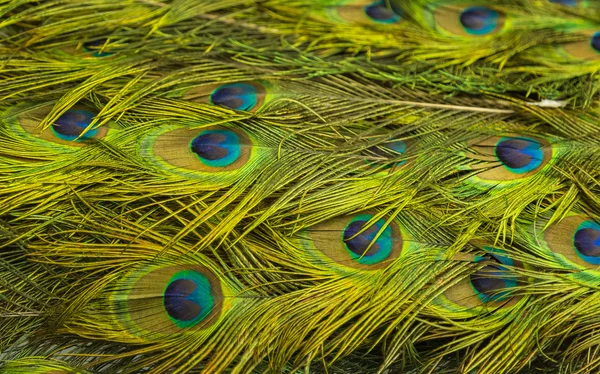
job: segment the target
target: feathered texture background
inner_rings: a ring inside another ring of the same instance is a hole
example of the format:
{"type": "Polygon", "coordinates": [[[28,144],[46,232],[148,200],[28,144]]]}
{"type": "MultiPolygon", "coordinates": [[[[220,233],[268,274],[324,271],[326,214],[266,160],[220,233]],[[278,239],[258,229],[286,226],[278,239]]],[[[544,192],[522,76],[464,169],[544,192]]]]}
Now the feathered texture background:
{"type": "Polygon", "coordinates": [[[476,374],[529,373],[598,373],[600,369],[600,79],[600,4],[592,0],[415,0],[90,0],[0,0],[0,371],[7,373],[452,373],[476,374]]]}

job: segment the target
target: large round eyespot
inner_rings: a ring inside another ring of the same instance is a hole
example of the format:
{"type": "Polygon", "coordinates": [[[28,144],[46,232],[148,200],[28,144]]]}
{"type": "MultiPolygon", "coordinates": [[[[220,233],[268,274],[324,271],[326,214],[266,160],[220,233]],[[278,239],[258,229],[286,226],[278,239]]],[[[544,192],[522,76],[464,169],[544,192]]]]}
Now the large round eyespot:
{"type": "Polygon", "coordinates": [[[375,1],[371,0],[358,0],[347,3],[343,6],[334,8],[335,14],[333,14],[330,10],[331,18],[336,19],[340,19],[340,21],[353,24],[358,24],[371,25],[376,24],[385,25],[396,24],[402,21],[403,12],[400,8],[392,4],[390,8],[387,6],[384,0],[379,0],[375,1]]]}
{"type": "Polygon", "coordinates": [[[505,16],[501,13],[491,8],[482,6],[461,7],[459,6],[439,6],[433,13],[435,21],[439,27],[455,35],[470,36],[483,36],[495,33],[502,29],[504,25],[505,16]]]}
{"type": "Polygon", "coordinates": [[[565,44],[562,48],[573,57],[577,59],[588,60],[600,60],[600,31],[594,30],[587,30],[582,32],[587,38],[586,40],[572,43],[565,44]]]}
{"type": "Polygon", "coordinates": [[[207,328],[217,321],[222,310],[223,294],[220,282],[213,273],[204,267],[191,265],[174,265],[172,266],[149,266],[133,273],[121,280],[113,295],[117,319],[126,327],[128,332],[136,336],[150,339],[162,335],[207,328]]]}
{"type": "Polygon", "coordinates": [[[473,152],[465,154],[468,158],[478,161],[469,168],[478,172],[475,176],[476,180],[497,184],[502,182],[515,180],[531,176],[539,172],[552,160],[553,152],[552,147],[546,140],[527,136],[513,135],[509,136],[482,138],[474,140],[470,146],[473,152]]]}
{"type": "Polygon", "coordinates": [[[246,165],[252,154],[252,143],[248,136],[241,130],[215,126],[202,129],[175,128],[169,131],[159,132],[157,136],[149,136],[143,139],[140,149],[144,158],[149,161],[154,161],[154,157],[159,157],[169,169],[179,168],[191,171],[212,172],[212,173],[236,170],[246,165]]]}
{"type": "Polygon", "coordinates": [[[260,108],[265,102],[267,92],[267,88],[259,82],[240,82],[226,84],[201,86],[187,90],[184,95],[184,99],[193,101],[210,103],[236,110],[254,112],[260,108]]]}
{"type": "Polygon", "coordinates": [[[227,129],[215,129],[213,130],[205,130],[201,132],[192,139],[190,145],[191,151],[196,154],[201,161],[208,166],[214,168],[225,168],[233,164],[241,158],[243,146],[239,135],[234,131],[227,129]]]}
{"type": "Polygon", "coordinates": [[[521,263],[500,255],[494,255],[489,258],[478,256],[474,256],[472,261],[475,263],[481,263],[483,266],[473,273],[463,278],[457,283],[445,291],[442,298],[437,300],[438,304],[451,311],[462,312],[471,309],[483,306],[493,308],[513,306],[520,299],[513,294],[513,289],[519,284],[517,275],[511,272],[507,266],[523,267],[521,263]]]}
{"type": "Polygon", "coordinates": [[[539,168],[544,160],[544,155],[542,145],[536,140],[529,138],[502,138],[496,145],[495,150],[495,154],[502,164],[512,172],[516,174],[524,174],[539,168]]]}
{"type": "Polygon", "coordinates": [[[349,216],[337,217],[313,226],[301,233],[300,246],[319,259],[321,254],[341,265],[359,269],[380,269],[386,267],[395,259],[399,257],[406,244],[397,221],[393,221],[386,225],[386,219],[373,220],[374,214],[368,213],[362,213],[349,216]]]}
{"type": "Polygon", "coordinates": [[[585,216],[577,215],[573,215],[565,218],[558,223],[552,225],[545,230],[543,234],[548,247],[559,260],[563,258],[573,263],[587,268],[596,270],[600,264],[600,224],[594,220],[585,216]]]}
{"type": "Polygon", "coordinates": [[[96,115],[89,110],[79,109],[70,109],[59,117],[51,126],[52,130],[57,137],[67,141],[85,141],[95,137],[99,131],[98,129],[91,129],[84,133],[84,131],[90,124],[96,115]]]}
{"type": "Polygon", "coordinates": [[[27,112],[18,116],[18,123],[23,130],[41,139],[55,143],[72,146],[84,146],[94,139],[99,139],[104,137],[108,131],[108,128],[104,127],[86,130],[94,118],[96,113],[88,108],[77,105],[66,111],[51,124],[50,128],[43,130],[39,126],[42,120],[47,116],[50,111],[51,107],[46,107],[36,110],[27,112]]]}
{"type": "Polygon", "coordinates": [[[211,312],[214,307],[214,297],[211,292],[211,285],[208,278],[204,275],[196,271],[185,270],[177,273],[168,281],[164,293],[164,309],[175,325],[182,328],[192,326],[205,318],[211,312]]]}
{"type": "Polygon", "coordinates": [[[95,40],[91,41],[90,41],[83,44],[83,47],[85,51],[91,53],[92,56],[97,57],[104,57],[109,56],[114,54],[109,52],[103,51],[101,51],[107,43],[109,39],[103,38],[95,40]]]}

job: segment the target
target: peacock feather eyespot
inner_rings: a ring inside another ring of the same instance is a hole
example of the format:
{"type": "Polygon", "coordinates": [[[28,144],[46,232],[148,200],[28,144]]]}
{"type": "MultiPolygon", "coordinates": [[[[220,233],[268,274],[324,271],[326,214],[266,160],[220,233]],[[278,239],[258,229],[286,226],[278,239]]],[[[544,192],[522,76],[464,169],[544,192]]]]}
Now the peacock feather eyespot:
{"type": "Polygon", "coordinates": [[[225,168],[235,163],[242,156],[242,146],[240,136],[233,131],[228,129],[215,129],[211,130],[205,130],[201,132],[190,141],[190,150],[205,164],[210,167],[217,168],[225,168]]]}
{"type": "Polygon", "coordinates": [[[223,291],[220,282],[213,272],[201,266],[195,265],[172,265],[168,266],[147,266],[131,273],[122,280],[114,292],[113,299],[118,320],[134,335],[146,338],[156,336],[208,328],[219,320],[223,305],[223,291]]]}
{"type": "Polygon", "coordinates": [[[191,179],[199,179],[203,181],[203,186],[226,186],[234,182],[243,173],[248,172],[259,165],[258,160],[270,151],[268,147],[255,147],[255,142],[243,129],[221,126],[214,126],[198,129],[193,129],[177,126],[165,126],[153,130],[141,138],[138,144],[138,152],[145,161],[160,169],[191,179]]]}
{"type": "Polygon", "coordinates": [[[585,261],[590,264],[596,265],[600,265],[600,225],[593,221],[589,220],[581,223],[574,234],[573,243],[578,255],[585,261]]]}
{"type": "Polygon", "coordinates": [[[173,275],[168,282],[164,291],[164,307],[166,312],[175,325],[181,328],[191,327],[199,323],[206,318],[214,307],[214,297],[211,292],[211,285],[209,279],[204,275],[196,271],[190,270],[183,270],[173,275]]]}
{"type": "MultiPolygon", "coordinates": [[[[381,145],[370,147],[368,150],[368,156],[386,159],[393,159],[405,154],[408,149],[411,145],[411,142],[408,140],[399,140],[401,139],[383,143],[381,145]]],[[[385,167],[387,169],[394,167],[398,168],[407,164],[408,160],[406,158],[395,163],[395,166],[391,164],[386,160],[370,160],[370,165],[380,165],[384,163],[386,164],[385,167]]]]}
{"type": "Polygon", "coordinates": [[[551,225],[543,233],[543,237],[551,254],[560,262],[564,264],[566,259],[571,266],[574,264],[593,270],[597,270],[600,263],[600,226],[599,222],[589,217],[582,215],[571,215],[566,217],[559,222],[551,225]]]}
{"type": "Polygon", "coordinates": [[[373,216],[366,214],[353,217],[346,226],[343,231],[343,243],[351,258],[360,264],[374,265],[383,261],[389,257],[393,249],[393,241],[392,228],[388,226],[384,228],[385,220],[381,219],[371,226],[366,225],[373,216]]]}
{"type": "Polygon", "coordinates": [[[107,38],[103,38],[85,42],[83,45],[83,49],[94,57],[105,57],[113,55],[114,53],[102,51],[102,48],[107,44],[108,40],[107,38]]]}
{"type": "Polygon", "coordinates": [[[95,139],[101,139],[107,134],[108,128],[104,126],[97,128],[88,128],[95,117],[96,113],[87,107],[80,105],[76,105],[63,113],[46,129],[42,130],[39,126],[40,123],[50,112],[51,107],[45,107],[20,114],[17,121],[21,129],[30,134],[38,138],[54,143],[71,146],[83,146],[95,139]]]}
{"type": "Polygon", "coordinates": [[[448,32],[455,35],[466,36],[473,36],[477,37],[490,35],[498,32],[503,29],[505,21],[505,15],[499,11],[489,7],[483,6],[448,6],[442,5],[435,9],[433,13],[434,20],[439,27],[448,32]]]}
{"type": "Polygon", "coordinates": [[[497,255],[499,250],[494,248],[491,255],[481,256],[473,256],[471,262],[483,265],[474,272],[463,278],[444,292],[443,296],[437,300],[437,304],[448,310],[458,312],[462,312],[484,306],[496,308],[508,307],[514,305],[519,299],[513,292],[514,288],[518,286],[519,282],[517,275],[511,272],[509,267],[522,267],[522,264],[502,255],[497,255]]]}
{"type": "Polygon", "coordinates": [[[364,11],[367,16],[372,20],[377,23],[389,24],[398,23],[401,18],[401,13],[397,13],[398,11],[391,8],[387,7],[383,0],[379,0],[381,1],[376,1],[364,7],[364,11]]]}
{"type": "Polygon", "coordinates": [[[84,131],[90,124],[96,115],[89,110],[81,109],[70,109],[60,116],[51,126],[51,128],[54,134],[61,139],[68,141],[85,141],[89,140],[97,135],[99,131],[98,129],[91,129],[84,133],[84,131]]]}
{"type": "Polygon", "coordinates": [[[332,19],[345,23],[368,25],[391,25],[400,23],[402,20],[403,11],[392,3],[389,7],[384,0],[358,0],[347,3],[346,5],[337,7],[330,10],[329,13],[332,19]]]}
{"type": "Polygon", "coordinates": [[[600,60],[600,31],[596,30],[584,30],[580,31],[582,35],[585,39],[581,41],[566,44],[561,47],[571,56],[576,59],[593,61],[596,60],[600,60]]]}
{"type": "Polygon", "coordinates": [[[215,84],[197,87],[187,90],[184,95],[184,99],[199,102],[204,102],[241,111],[255,112],[264,104],[267,97],[267,88],[263,83],[255,81],[241,82],[222,84],[215,84]]]}
{"type": "Polygon", "coordinates": [[[522,137],[516,138],[510,138],[502,137],[495,146],[495,154],[498,159],[507,169],[516,174],[524,174],[539,168],[543,161],[544,157],[542,146],[539,142],[534,139],[522,137]]]}
{"type": "MultiPolygon", "coordinates": [[[[516,287],[517,283],[516,278],[507,274],[506,268],[494,263],[491,263],[486,265],[481,269],[470,275],[469,279],[471,286],[480,300],[484,303],[506,301],[511,297],[510,289],[516,287]]],[[[476,262],[489,261],[485,258],[481,257],[476,260],[476,262]]]]}
{"type": "Polygon", "coordinates": [[[397,221],[392,221],[387,225],[385,217],[374,220],[375,214],[367,212],[348,216],[336,217],[310,227],[301,233],[300,246],[318,259],[323,255],[341,265],[357,269],[371,270],[384,268],[395,259],[399,257],[406,248],[407,244],[403,237],[405,236],[397,221]]]}
{"type": "Polygon", "coordinates": [[[479,162],[468,168],[477,171],[473,178],[481,182],[488,182],[494,184],[522,179],[536,174],[542,170],[551,162],[553,155],[553,149],[549,142],[544,139],[531,136],[517,135],[507,135],[476,139],[470,143],[471,153],[465,153],[466,157],[479,162]]]}

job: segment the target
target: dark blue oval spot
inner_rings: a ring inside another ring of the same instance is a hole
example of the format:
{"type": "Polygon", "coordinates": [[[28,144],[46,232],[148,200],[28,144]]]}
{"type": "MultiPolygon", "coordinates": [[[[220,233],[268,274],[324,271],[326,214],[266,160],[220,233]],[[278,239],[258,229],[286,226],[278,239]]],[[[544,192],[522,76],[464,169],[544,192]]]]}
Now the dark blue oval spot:
{"type": "Polygon", "coordinates": [[[476,35],[485,35],[495,30],[498,25],[499,17],[499,13],[491,8],[476,6],[478,7],[470,7],[464,10],[463,11],[460,16],[460,23],[468,33],[476,35]]]}
{"type": "Polygon", "coordinates": [[[470,282],[478,294],[478,297],[484,302],[501,300],[501,299],[506,298],[506,292],[502,291],[506,289],[509,285],[507,284],[506,280],[499,276],[501,273],[497,267],[492,265],[487,265],[470,276],[470,282]]]}
{"type": "Polygon", "coordinates": [[[358,256],[371,256],[379,251],[379,244],[373,241],[378,231],[377,225],[373,225],[361,233],[358,234],[363,228],[366,225],[367,221],[358,220],[349,224],[344,231],[343,236],[345,244],[349,250],[358,256]]]}
{"type": "Polygon", "coordinates": [[[534,170],[542,164],[544,156],[541,144],[533,139],[519,138],[502,138],[497,144],[495,148],[495,153],[500,162],[512,171],[518,174],[526,173],[534,170]]]}
{"type": "Polygon", "coordinates": [[[583,259],[593,264],[600,264],[600,225],[588,221],[581,225],[576,232],[574,236],[574,246],[583,259]]]}
{"type": "Polygon", "coordinates": [[[257,93],[256,89],[253,85],[245,83],[233,83],[229,84],[223,85],[213,91],[210,97],[211,103],[227,107],[235,110],[248,111],[253,109],[257,103],[257,93]]]}
{"type": "Polygon", "coordinates": [[[241,154],[241,146],[239,136],[233,131],[222,129],[224,130],[206,130],[202,132],[193,139],[190,144],[191,151],[197,155],[201,161],[212,167],[226,167],[237,161],[241,154]]]}
{"type": "Polygon", "coordinates": [[[198,286],[192,281],[187,279],[177,279],[169,284],[164,295],[164,306],[169,316],[179,321],[190,321],[197,318],[202,312],[202,307],[192,298],[198,286]]]}
{"type": "Polygon", "coordinates": [[[87,128],[92,121],[95,115],[91,111],[76,109],[72,109],[67,111],[56,120],[51,126],[52,129],[56,136],[64,140],[71,141],[75,140],[78,141],[84,141],[93,138],[97,133],[99,129],[90,129],[82,136],[83,131],[87,128]]]}
{"type": "Polygon", "coordinates": [[[591,46],[595,51],[600,53],[600,32],[596,32],[592,37],[590,41],[590,44],[591,46]]]}
{"type": "Polygon", "coordinates": [[[381,1],[377,1],[365,7],[365,11],[366,15],[374,21],[380,23],[384,23],[389,24],[398,22],[400,18],[399,14],[395,13],[395,11],[389,8],[381,1]]]}

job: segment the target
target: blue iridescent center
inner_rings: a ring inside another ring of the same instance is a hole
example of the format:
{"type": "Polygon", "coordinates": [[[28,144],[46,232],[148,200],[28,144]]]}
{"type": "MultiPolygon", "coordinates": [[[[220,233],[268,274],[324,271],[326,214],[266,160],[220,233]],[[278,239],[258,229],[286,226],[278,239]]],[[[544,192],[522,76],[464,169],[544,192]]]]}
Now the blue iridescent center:
{"type": "Polygon", "coordinates": [[[220,129],[216,130],[204,130],[191,141],[190,146],[191,151],[197,155],[202,162],[211,167],[221,168],[229,166],[238,160],[241,154],[241,146],[239,136],[233,131],[225,129],[220,129]]]}
{"type": "Polygon", "coordinates": [[[401,16],[401,11],[398,9],[391,9],[386,6],[383,0],[379,0],[381,1],[376,1],[366,6],[365,6],[364,10],[366,15],[375,22],[379,23],[390,24],[396,23],[400,20],[401,16]]]}
{"type": "Polygon", "coordinates": [[[590,41],[590,45],[595,51],[600,53],[600,32],[596,32],[592,37],[590,41]]]}
{"type": "MultiPolygon", "coordinates": [[[[478,297],[481,301],[486,302],[503,301],[511,297],[510,287],[511,288],[517,287],[517,282],[514,276],[508,275],[508,270],[500,264],[490,264],[485,266],[476,272],[470,275],[470,282],[478,297]]],[[[490,260],[482,257],[477,257],[475,262],[488,261],[490,260]]],[[[494,256],[497,260],[502,261],[506,257],[498,256],[494,256]]],[[[509,260],[508,265],[512,265],[512,260],[509,260]]]]}
{"type": "Polygon", "coordinates": [[[544,157],[542,146],[538,141],[527,138],[502,138],[497,144],[495,148],[495,154],[505,167],[509,169],[512,172],[518,174],[524,174],[532,171],[538,168],[542,164],[544,157]]]}
{"type": "Polygon", "coordinates": [[[476,6],[467,8],[460,13],[460,23],[468,33],[475,35],[485,35],[491,33],[497,28],[500,16],[498,12],[486,7],[476,6]]]}
{"type": "Polygon", "coordinates": [[[92,121],[95,115],[90,111],[78,109],[70,109],[58,118],[51,126],[53,133],[59,138],[63,140],[80,142],[88,140],[94,137],[98,133],[98,129],[89,129],[82,137],[82,134],[92,121]]]}
{"type": "Polygon", "coordinates": [[[210,97],[211,103],[237,110],[246,111],[252,110],[257,105],[257,90],[253,85],[246,83],[232,83],[220,86],[213,91],[210,97]]]}
{"type": "Polygon", "coordinates": [[[353,218],[343,231],[343,240],[346,248],[352,259],[361,264],[373,265],[381,262],[390,256],[393,249],[392,227],[388,226],[383,230],[380,230],[385,226],[385,220],[381,219],[362,232],[361,231],[372,217],[370,214],[362,214],[353,218]],[[381,231],[381,235],[375,240],[377,234],[381,231]]]}
{"type": "Polygon", "coordinates": [[[573,238],[573,244],[579,257],[591,264],[600,265],[600,225],[593,221],[583,221],[578,227],[573,238]]]}
{"type": "Polygon", "coordinates": [[[174,324],[181,328],[191,327],[197,324],[206,318],[210,313],[214,306],[214,298],[211,291],[211,285],[208,278],[198,272],[190,270],[185,270],[177,273],[170,279],[164,291],[164,300],[163,302],[165,310],[174,324]]]}
{"type": "Polygon", "coordinates": [[[573,7],[577,5],[577,0],[550,0],[551,3],[554,3],[566,6],[570,6],[573,7]]]}

